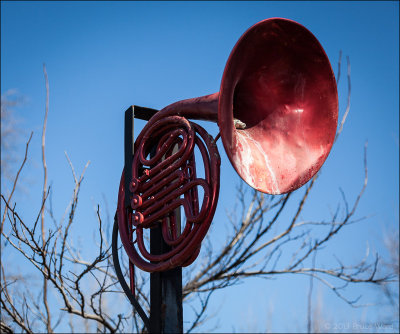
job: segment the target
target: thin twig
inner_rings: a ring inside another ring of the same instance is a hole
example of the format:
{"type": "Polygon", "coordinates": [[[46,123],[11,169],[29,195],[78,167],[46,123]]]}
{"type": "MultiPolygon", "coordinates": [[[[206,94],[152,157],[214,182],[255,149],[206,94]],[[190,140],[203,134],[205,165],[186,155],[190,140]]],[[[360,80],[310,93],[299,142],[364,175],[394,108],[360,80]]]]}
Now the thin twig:
{"type": "MultiPolygon", "coordinates": [[[[7,207],[8,207],[11,200],[14,192],[16,188],[16,186],[18,182],[19,176],[26,162],[28,154],[28,151],[29,145],[33,135],[33,132],[31,132],[30,136],[26,144],[25,153],[24,158],[20,167],[17,173],[13,183],[13,187],[11,192],[8,198],[7,203],[7,207]]],[[[6,218],[7,210],[7,208],[4,209],[2,220],[0,228],[0,234],[2,234],[3,230],[4,223],[6,218]]]]}
{"type": "MultiPolygon", "coordinates": [[[[49,85],[47,73],[45,64],[43,64],[43,70],[45,79],[46,97],[45,113],[43,125],[42,138],[42,160],[44,173],[43,186],[42,202],[44,203],[45,199],[47,196],[46,192],[47,190],[47,167],[45,153],[45,142],[47,122],[49,107],[49,85]]],[[[52,333],[51,316],[48,303],[47,290],[47,280],[45,276],[43,278],[43,302],[45,307],[46,313],[46,325],[48,333],[52,333]]],[[[41,212],[41,228],[43,247],[45,246],[46,240],[45,232],[44,205],[41,212]]],[[[46,257],[46,255],[43,256],[46,257]]]]}

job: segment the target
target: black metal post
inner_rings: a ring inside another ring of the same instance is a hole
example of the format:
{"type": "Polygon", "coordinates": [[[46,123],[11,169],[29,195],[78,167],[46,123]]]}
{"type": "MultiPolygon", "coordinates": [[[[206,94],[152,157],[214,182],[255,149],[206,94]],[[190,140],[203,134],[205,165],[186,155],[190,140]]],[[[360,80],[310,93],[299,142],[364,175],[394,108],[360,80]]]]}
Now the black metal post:
{"type": "MultiPolygon", "coordinates": [[[[183,333],[183,321],[182,298],[182,268],[178,267],[173,269],[161,272],[151,273],[150,276],[150,327],[151,333],[183,333]]],[[[170,251],[170,248],[164,241],[161,230],[161,226],[150,229],[150,250],[151,254],[161,254],[170,251]]],[[[176,225],[180,227],[181,222],[180,209],[178,208],[175,213],[176,219],[176,225]]]]}
{"type": "MultiPolygon", "coordinates": [[[[183,333],[182,287],[182,268],[178,267],[171,270],[150,274],[150,333],[183,333]]],[[[153,109],[136,106],[130,106],[125,113],[125,185],[126,193],[129,194],[129,182],[131,178],[131,170],[133,150],[133,124],[134,118],[148,120],[158,111],[153,109]]],[[[157,227],[150,230],[150,254],[160,254],[169,250],[169,246],[164,241],[162,236],[161,227],[157,227]]],[[[180,210],[177,208],[176,213],[177,224],[180,228],[180,210]]]]}
{"type": "MultiPolygon", "coordinates": [[[[150,329],[152,333],[182,333],[183,331],[182,293],[182,268],[178,267],[167,271],[150,274],[150,329]]],[[[150,246],[151,252],[153,255],[166,250],[162,249],[166,246],[162,238],[160,228],[155,228],[151,230],[150,239],[150,246]]]]}

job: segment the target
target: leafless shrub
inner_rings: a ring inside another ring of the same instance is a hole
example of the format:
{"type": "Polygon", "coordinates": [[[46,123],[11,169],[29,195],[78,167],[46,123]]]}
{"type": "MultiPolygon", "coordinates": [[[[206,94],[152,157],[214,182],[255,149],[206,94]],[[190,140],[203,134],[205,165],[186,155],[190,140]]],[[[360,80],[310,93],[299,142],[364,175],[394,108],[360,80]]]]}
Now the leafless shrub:
{"type": "MultiPolygon", "coordinates": [[[[41,205],[38,209],[36,219],[26,220],[20,215],[19,206],[13,200],[13,193],[19,179],[19,175],[25,164],[32,135],[27,142],[24,158],[13,181],[13,190],[8,196],[2,194],[1,250],[3,255],[12,249],[22,257],[30,269],[17,274],[9,264],[1,263],[1,332],[21,331],[29,333],[46,331],[50,333],[55,331],[61,323],[68,323],[71,331],[91,331],[94,323],[98,332],[145,331],[142,322],[126,301],[112,268],[110,245],[105,237],[104,225],[99,205],[96,210],[98,225],[97,238],[97,254],[90,260],[86,260],[78,249],[74,246],[71,232],[79,199],[79,193],[89,161],[78,176],[67,154],[66,159],[70,166],[74,183],[70,202],[62,218],[57,220],[51,206],[51,188],[47,184],[47,171],[45,155],[45,139],[49,92],[47,74],[44,67],[46,87],[46,105],[42,136],[42,155],[44,178],[41,205]],[[117,302],[125,301],[124,313],[118,313],[106,305],[117,302]],[[32,282],[38,273],[43,289],[32,289],[32,282]],[[44,215],[46,207],[49,215],[44,215]]],[[[327,220],[301,221],[300,217],[318,179],[319,173],[302,189],[301,196],[297,199],[291,194],[272,196],[253,191],[248,195],[249,188],[241,183],[237,190],[238,209],[228,214],[229,232],[225,243],[218,249],[213,248],[208,239],[204,241],[202,256],[195,263],[185,279],[183,290],[184,301],[188,303],[195,300],[198,307],[193,309],[195,316],[186,332],[192,332],[209,319],[207,308],[214,292],[237,284],[250,277],[270,278],[282,275],[305,275],[310,277],[310,294],[313,281],[319,281],[349,305],[358,306],[358,299],[347,298],[346,291],[351,285],[363,283],[381,285],[396,279],[392,274],[382,275],[379,270],[380,258],[377,254],[372,262],[368,257],[353,265],[344,264],[339,259],[335,267],[328,268],[317,267],[315,259],[318,253],[347,226],[363,220],[355,214],[368,182],[367,144],[364,153],[364,179],[360,184],[360,190],[357,196],[351,200],[347,200],[344,194],[336,211],[327,220]],[[295,210],[289,205],[290,201],[298,201],[295,210]],[[289,248],[291,257],[287,258],[289,248]]],[[[146,276],[137,276],[137,299],[149,310],[149,298],[146,292],[147,283],[146,276]]],[[[337,134],[336,141],[341,132],[350,108],[350,65],[348,61],[348,104],[337,134]]],[[[313,322],[309,314],[307,329],[311,330],[313,322]]],[[[311,310],[311,298],[309,298],[309,310],[311,310]]],[[[129,272],[125,265],[124,272],[129,272]]]]}

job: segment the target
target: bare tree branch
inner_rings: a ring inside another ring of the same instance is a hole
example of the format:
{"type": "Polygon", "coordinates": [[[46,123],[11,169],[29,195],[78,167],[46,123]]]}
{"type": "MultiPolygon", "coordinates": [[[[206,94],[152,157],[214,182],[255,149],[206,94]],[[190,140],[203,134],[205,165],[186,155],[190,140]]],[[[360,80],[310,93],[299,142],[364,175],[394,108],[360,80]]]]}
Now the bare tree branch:
{"type": "MultiPolygon", "coordinates": [[[[97,331],[114,333],[122,331],[145,332],[144,325],[127,301],[113,271],[110,246],[107,239],[108,211],[104,223],[99,204],[95,207],[96,218],[95,253],[88,255],[76,246],[74,231],[81,187],[90,161],[86,163],[81,173],[77,173],[67,153],[65,155],[72,173],[73,183],[71,198],[60,220],[58,221],[51,205],[52,191],[48,185],[45,152],[45,139],[49,102],[49,91],[47,73],[44,65],[46,88],[46,106],[42,137],[42,159],[44,174],[42,201],[33,219],[25,219],[20,210],[20,205],[11,202],[28,154],[28,149],[32,134],[26,144],[25,157],[16,175],[10,196],[1,195],[0,199],[3,203],[1,230],[2,239],[1,248],[19,255],[27,266],[23,273],[12,273],[12,266],[5,266],[1,263],[0,295],[2,312],[1,331],[7,333],[16,331],[33,332],[54,332],[58,325],[68,326],[72,332],[91,331],[94,324],[97,331]],[[43,289],[35,290],[30,289],[31,276],[43,283],[43,289]],[[57,310],[50,311],[49,304],[50,296],[57,301],[57,310]],[[52,221],[51,230],[46,224],[46,209],[52,221]],[[108,307],[110,303],[120,305],[120,310],[108,307]],[[41,228],[36,230],[40,218],[41,228]]],[[[347,291],[354,284],[367,284],[383,287],[399,278],[391,272],[384,274],[380,270],[383,261],[377,253],[372,260],[367,246],[366,257],[351,265],[342,259],[337,258],[337,263],[327,268],[320,267],[316,262],[316,255],[347,227],[366,218],[357,215],[359,205],[368,183],[367,152],[367,142],[364,151],[364,179],[359,193],[351,200],[341,191],[335,211],[326,213],[329,218],[323,220],[303,219],[304,209],[310,198],[320,172],[313,177],[304,189],[292,194],[271,196],[249,189],[243,182],[238,186],[236,204],[232,212],[227,213],[227,238],[223,245],[212,245],[209,236],[205,239],[202,254],[187,273],[183,290],[183,300],[193,308],[194,316],[187,328],[188,333],[200,328],[210,317],[208,310],[212,295],[218,290],[238,284],[251,277],[269,279],[283,275],[307,275],[310,279],[307,327],[310,332],[313,328],[312,309],[312,291],[314,282],[319,282],[346,303],[354,307],[361,306],[359,298],[349,298],[347,291]]],[[[148,275],[141,273],[135,277],[137,299],[149,312],[148,275]]],[[[342,131],[350,109],[350,63],[347,56],[348,99],[346,109],[336,133],[335,143],[342,131]]],[[[128,261],[121,261],[125,275],[129,275],[128,261]]],[[[340,77],[341,53],[338,64],[337,84],[340,77]]],[[[122,247],[118,250],[123,255],[122,247]]]]}
{"type": "MultiPolygon", "coordinates": [[[[33,135],[33,132],[31,132],[30,136],[26,144],[26,146],[24,158],[20,167],[16,175],[14,180],[12,189],[11,193],[8,198],[7,202],[7,206],[8,208],[9,205],[15,190],[18,182],[19,176],[26,162],[28,154],[28,151],[29,145],[33,135]]],[[[7,208],[3,212],[3,215],[0,228],[0,235],[3,231],[3,228],[6,217],[7,212],[7,208]]]]}

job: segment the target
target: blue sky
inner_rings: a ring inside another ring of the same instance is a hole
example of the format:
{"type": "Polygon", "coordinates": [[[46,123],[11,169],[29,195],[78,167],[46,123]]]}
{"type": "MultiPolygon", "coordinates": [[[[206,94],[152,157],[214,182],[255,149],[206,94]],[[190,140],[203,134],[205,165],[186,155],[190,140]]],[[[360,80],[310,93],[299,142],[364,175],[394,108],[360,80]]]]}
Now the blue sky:
{"type": "MultiPolygon", "coordinates": [[[[336,74],[339,51],[343,51],[342,77],[339,86],[339,119],[346,108],[347,91],[345,57],[349,56],[351,63],[351,109],[341,137],[329,155],[311,201],[305,209],[304,220],[327,217],[340,198],[340,187],[352,202],[363,183],[363,145],[368,140],[368,186],[359,208],[359,216],[373,216],[345,230],[332,245],[331,252],[355,261],[363,256],[367,244],[384,255],[383,233],[393,229],[398,231],[399,209],[399,2],[335,2],[260,2],[11,2],[1,2],[1,92],[16,88],[26,102],[16,110],[25,132],[19,144],[22,149],[30,131],[34,131],[28,167],[24,175],[24,190],[15,197],[26,204],[26,216],[32,215],[41,200],[35,195],[41,189],[40,140],[44,111],[45,93],[42,63],[46,64],[50,85],[50,106],[47,135],[47,162],[54,193],[53,200],[54,210],[61,215],[70,198],[73,182],[64,151],[68,153],[78,173],[82,170],[87,161],[91,160],[82,189],[77,219],[83,224],[74,231],[80,236],[93,230],[96,223],[92,205],[106,201],[111,213],[115,210],[119,180],[123,162],[123,112],[132,104],[160,109],[175,101],[217,92],[226,60],[239,37],[256,22],[271,17],[281,17],[295,20],[309,29],[318,39],[324,48],[336,74]]],[[[268,312],[273,304],[272,319],[268,326],[274,331],[305,329],[306,292],[298,293],[306,281],[298,278],[283,277],[272,281],[254,280],[220,293],[211,306],[212,311],[219,309],[219,331],[246,330],[246,325],[237,321],[243,314],[256,329],[265,330],[268,312]]],[[[222,159],[221,192],[217,211],[211,233],[224,233],[225,210],[232,205],[235,186],[240,182],[219,142],[218,146],[222,159]]],[[[351,309],[321,287],[327,314],[338,321],[351,321],[377,313],[379,309],[351,309]]],[[[377,297],[364,286],[365,302],[374,302],[377,297]]],[[[218,132],[216,124],[202,123],[214,137],[218,132]]],[[[136,135],[145,123],[138,120],[135,124],[136,135]]]]}

